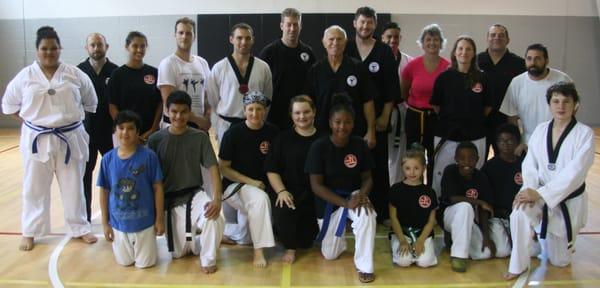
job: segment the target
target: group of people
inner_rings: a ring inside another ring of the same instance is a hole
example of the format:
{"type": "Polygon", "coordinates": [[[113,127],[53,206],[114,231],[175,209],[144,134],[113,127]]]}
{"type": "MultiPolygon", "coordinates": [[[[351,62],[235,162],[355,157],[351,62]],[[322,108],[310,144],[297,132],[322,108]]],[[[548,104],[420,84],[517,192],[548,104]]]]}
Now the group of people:
{"type": "Polygon", "coordinates": [[[67,225],[73,236],[91,244],[97,241],[90,227],[92,176],[98,152],[103,154],[97,182],[105,239],[111,241],[116,261],[122,265],[153,266],[157,258],[156,236],[165,234],[173,258],[199,254],[203,272],[214,273],[220,243],[254,245],[254,267],[267,267],[264,249],[275,246],[276,237],[286,249],[282,261],[293,263],[297,249],[310,248],[317,239],[325,259],[335,259],[348,247],[344,236],[349,218],[355,238],[354,261],[361,283],[375,280],[373,258],[377,223],[389,223],[393,263],[402,267],[415,263],[424,268],[438,264],[432,235],[437,224],[444,230],[454,272],[466,272],[468,260],[511,256],[506,279],[516,278],[529,267],[530,255],[539,254],[538,244],[553,265],[568,266],[576,236],[587,220],[585,178],[594,158],[593,130],[574,119],[580,98],[570,77],[548,66],[548,51],[541,43],[528,46],[524,59],[508,51],[508,29],[500,24],[491,25],[487,34],[488,49],[478,54],[472,37],[459,36],[452,47],[450,61],[439,55],[447,40],[438,24],[427,25],[418,40],[424,55],[413,58],[400,51],[401,29],[395,22],[385,26],[380,40],[374,36],[378,16],[370,6],[357,9],[354,20],[355,38],[349,38],[343,28],[334,24],[324,31],[322,41],[327,56],[316,60],[311,48],[300,40],[302,21],[300,11],[289,7],[280,14],[282,37],[267,45],[258,57],[251,54],[255,31],[244,22],[231,27],[229,39],[234,51],[210,68],[206,61],[190,51],[196,36],[196,22],[186,17],[175,22],[176,51],[161,61],[158,69],[143,63],[148,41],[142,32],[132,31],[126,37],[127,63],[119,67],[108,60],[106,38],[95,32],[85,40],[89,57],[76,67],[60,61],[61,43],[53,27],[39,28],[36,43],[37,59],[10,82],[2,100],[2,110],[23,122],[20,145],[24,160],[22,231],[21,250],[32,250],[35,238],[49,233],[50,183],[55,174],[59,182],[67,225]],[[216,155],[207,132],[213,126],[220,149],[216,155]],[[487,160],[489,146],[494,149],[494,158],[487,160]]]}

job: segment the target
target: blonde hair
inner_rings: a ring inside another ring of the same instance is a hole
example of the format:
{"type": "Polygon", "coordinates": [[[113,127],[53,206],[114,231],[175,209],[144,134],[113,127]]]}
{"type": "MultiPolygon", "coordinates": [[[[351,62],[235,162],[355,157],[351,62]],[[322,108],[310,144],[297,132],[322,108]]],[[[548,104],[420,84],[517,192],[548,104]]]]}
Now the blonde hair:
{"type": "Polygon", "coordinates": [[[410,159],[417,160],[424,167],[426,166],[426,162],[424,150],[416,148],[413,148],[406,151],[401,160],[401,164],[404,165],[405,162],[410,159]]]}

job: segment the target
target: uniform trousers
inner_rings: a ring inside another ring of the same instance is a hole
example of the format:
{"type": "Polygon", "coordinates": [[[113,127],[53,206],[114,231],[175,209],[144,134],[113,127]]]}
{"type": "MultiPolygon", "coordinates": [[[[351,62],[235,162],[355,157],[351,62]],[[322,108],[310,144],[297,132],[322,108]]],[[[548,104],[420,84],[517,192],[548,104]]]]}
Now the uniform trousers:
{"type": "MultiPolygon", "coordinates": [[[[403,267],[407,267],[414,263],[420,267],[428,267],[432,266],[437,265],[437,258],[435,254],[435,249],[434,244],[433,237],[429,237],[425,240],[424,245],[424,250],[421,255],[417,256],[412,254],[413,253],[400,254],[400,242],[396,235],[392,233],[390,241],[392,252],[392,260],[395,264],[403,267]]],[[[408,243],[411,243],[411,238],[403,235],[408,243]]]]}
{"type": "Polygon", "coordinates": [[[471,204],[467,202],[459,202],[446,208],[443,217],[444,229],[451,234],[452,240],[451,253],[451,257],[466,259],[470,257],[475,260],[491,258],[491,251],[486,247],[482,252],[482,233],[479,227],[475,222],[475,210],[471,204]]]}
{"type": "Polygon", "coordinates": [[[225,228],[224,235],[239,244],[248,244],[252,243],[255,249],[275,246],[271,220],[271,206],[269,198],[266,192],[256,187],[246,184],[241,187],[233,196],[229,197],[239,183],[233,183],[228,186],[224,193],[225,202],[237,210],[237,223],[226,223],[225,228]]]}
{"type": "Polygon", "coordinates": [[[406,137],[404,125],[407,107],[402,103],[395,106],[396,107],[392,112],[390,123],[391,129],[392,130],[388,135],[388,156],[389,178],[389,183],[394,184],[402,181],[404,177],[401,165],[401,161],[406,149],[406,137]],[[399,133],[396,132],[400,129],[399,133]]]}
{"type": "Polygon", "coordinates": [[[153,225],[145,229],[137,232],[123,232],[113,228],[113,232],[114,238],[112,244],[113,252],[117,263],[124,266],[128,266],[135,263],[135,266],[139,268],[147,268],[155,265],[157,258],[157,252],[156,233],[153,225]]]}

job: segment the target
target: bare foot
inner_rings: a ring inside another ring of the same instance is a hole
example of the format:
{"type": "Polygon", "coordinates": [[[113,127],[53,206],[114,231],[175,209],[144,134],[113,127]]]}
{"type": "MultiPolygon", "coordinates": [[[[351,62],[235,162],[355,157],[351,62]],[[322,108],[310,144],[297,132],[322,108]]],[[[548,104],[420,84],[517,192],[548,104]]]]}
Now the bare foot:
{"type": "Polygon", "coordinates": [[[235,245],[238,243],[236,242],[230,238],[226,236],[223,236],[221,242],[222,244],[231,245],[235,245]]]}
{"type": "Polygon", "coordinates": [[[282,261],[285,263],[287,263],[292,264],[295,260],[295,254],[296,250],[291,249],[287,249],[282,257],[282,261]]]}
{"type": "Polygon", "coordinates": [[[33,249],[34,247],[34,238],[32,237],[24,237],[26,236],[22,237],[19,247],[19,250],[24,251],[29,251],[33,249]]]}
{"type": "Polygon", "coordinates": [[[88,244],[92,244],[97,242],[97,237],[95,237],[92,233],[88,233],[83,235],[74,238],[81,239],[84,243],[88,244]]]}
{"type": "Polygon", "coordinates": [[[258,249],[254,249],[254,258],[253,263],[254,267],[259,268],[266,268],[267,264],[267,262],[264,256],[262,247],[258,249]]]}
{"type": "Polygon", "coordinates": [[[504,279],[508,281],[513,280],[517,278],[522,274],[526,271],[524,271],[518,274],[514,274],[509,272],[506,272],[503,276],[504,279]]]}
{"type": "Polygon", "coordinates": [[[217,270],[217,269],[216,265],[212,265],[214,266],[207,266],[209,267],[202,266],[201,268],[202,272],[204,272],[206,274],[211,274],[216,272],[217,270]]]}

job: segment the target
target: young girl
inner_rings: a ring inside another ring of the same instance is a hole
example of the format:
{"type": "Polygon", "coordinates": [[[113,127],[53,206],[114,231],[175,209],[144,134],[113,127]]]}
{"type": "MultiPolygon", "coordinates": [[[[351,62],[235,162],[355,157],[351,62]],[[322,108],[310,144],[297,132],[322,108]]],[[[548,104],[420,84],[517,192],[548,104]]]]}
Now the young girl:
{"type": "Polygon", "coordinates": [[[426,166],[424,152],[418,149],[411,149],[406,152],[402,159],[402,169],[405,176],[404,180],[393,185],[390,190],[389,213],[393,231],[390,238],[392,250],[392,260],[394,264],[405,267],[409,266],[414,263],[421,267],[428,267],[438,264],[434,249],[433,234],[433,229],[436,223],[435,214],[438,206],[436,194],[431,188],[423,184],[423,174],[426,166]]]}

